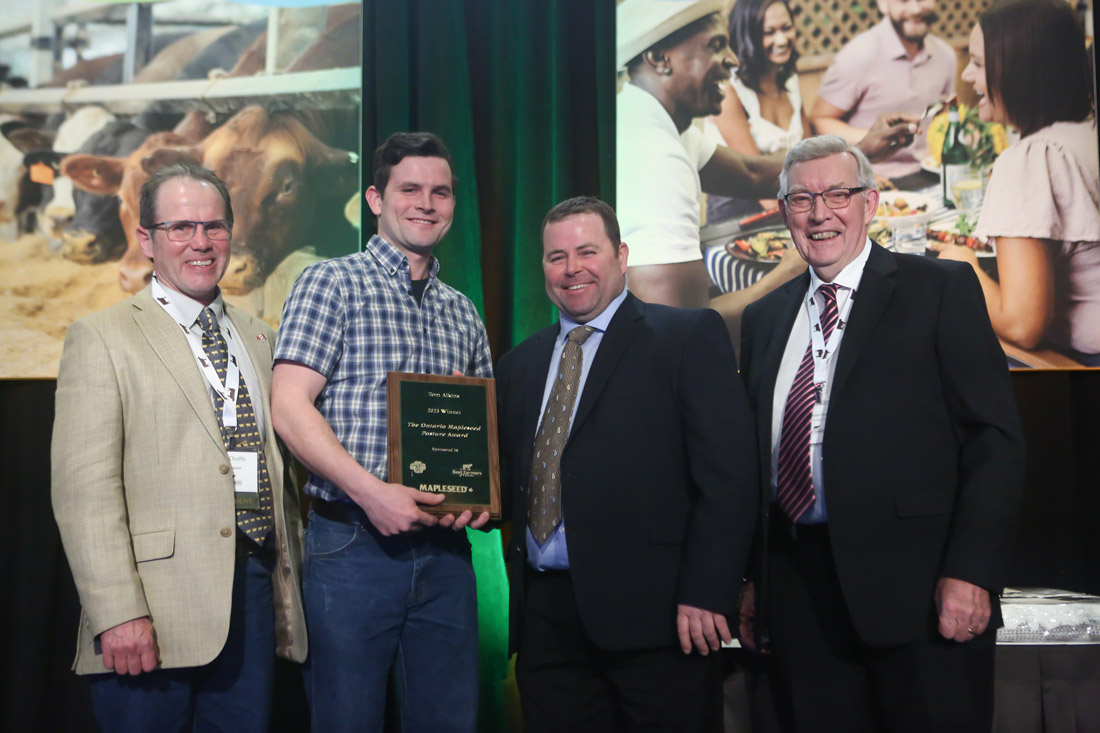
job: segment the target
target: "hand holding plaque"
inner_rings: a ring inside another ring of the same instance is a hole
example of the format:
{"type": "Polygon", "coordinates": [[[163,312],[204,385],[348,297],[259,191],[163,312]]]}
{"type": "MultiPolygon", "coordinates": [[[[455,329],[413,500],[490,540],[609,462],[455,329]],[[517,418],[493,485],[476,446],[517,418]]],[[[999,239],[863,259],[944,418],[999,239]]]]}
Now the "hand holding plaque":
{"type": "Polygon", "coordinates": [[[491,518],[499,519],[501,515],[494,379],[387,372],[389,480],[424,492],[444,494],[447,498],[440,504],[422,507],[423,511],[437,515],[454,514],[457,518],[468,509],[475,519],[481,512],[488,512],[491,518]]]}

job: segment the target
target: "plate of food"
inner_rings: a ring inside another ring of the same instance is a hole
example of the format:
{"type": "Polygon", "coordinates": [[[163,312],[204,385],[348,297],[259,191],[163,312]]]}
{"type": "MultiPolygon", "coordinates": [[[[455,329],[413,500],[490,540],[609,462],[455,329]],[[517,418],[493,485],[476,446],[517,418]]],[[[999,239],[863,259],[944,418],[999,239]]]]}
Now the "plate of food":
{"type": "Polygon", "coordinates": [[[923,170],[938,175],[942,174],[942,169],[934,156],[930,154],[920,161],[920,165],[923,170]]]}
{"type": "Polygon", "coordinates": [[[964,213],[955,217],[939,220],[930,224],[926,231],[927,237],[930,242],[946,242],[968,247],[974,251],[976,256],[980,258],[988,258],[995,257],[995,253],[988,241],[971,236],[976,223],[973,218],[964,213]]]}
{"type": "Polygon", "coordinates": [[[789,231],[785,228],[762,231],[742,237],[735,238],[726,244],[726,251],[735,258],[754,262],[771,263],[777,263],[782,257],[785,250],[793,246],[793,241],[789,231]]]}
{"type": "Polygon", "coordinates": [[[915,222],[929,217],[936,206],[930,197],[915,193],[904,191],[882,191],[879,196],[879,203],[876,217],[891,225],[895,224],[915,222]]]}

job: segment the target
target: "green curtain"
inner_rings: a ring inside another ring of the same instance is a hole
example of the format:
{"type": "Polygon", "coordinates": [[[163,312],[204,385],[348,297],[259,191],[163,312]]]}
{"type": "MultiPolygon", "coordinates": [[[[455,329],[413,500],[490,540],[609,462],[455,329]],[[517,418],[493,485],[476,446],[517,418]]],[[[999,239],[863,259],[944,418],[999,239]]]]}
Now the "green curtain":
{"type": "MultiPolygon", "coordinates": [[[[455,225],[436,251],[443,280],[469,296],[485,317],[495,357],[557,317],[542,288],[540,223],[546,211],[559,201],[577,194],[593,194],[614,202],[614,0],[364,0],[362,137],[364,190],[370,183],[370,152],[395,130],[429,130],[441,136],[454,156],[457,179],[455,225]]],[[[481,655],[481,731],[505,731],[516,714],[514,692],[507,681],[507,592],[500,529],[488,533],[470,532],[477,575],[481,655]]],[[[367,211],[363,223],[364,236],[370,235],[375,223],[367,211]]]]}

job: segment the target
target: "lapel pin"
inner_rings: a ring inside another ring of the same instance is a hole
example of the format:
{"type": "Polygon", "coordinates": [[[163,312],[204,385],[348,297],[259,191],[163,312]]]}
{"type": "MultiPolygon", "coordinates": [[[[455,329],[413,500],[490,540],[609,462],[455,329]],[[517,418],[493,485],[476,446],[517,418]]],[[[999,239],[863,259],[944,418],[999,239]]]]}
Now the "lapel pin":
{"type": "Polygon", "coordinates": [[[256,340],[262,341],[266,341],[267,339],[266,335],[262,333],[261,333],[256,336],[256,340]]]}

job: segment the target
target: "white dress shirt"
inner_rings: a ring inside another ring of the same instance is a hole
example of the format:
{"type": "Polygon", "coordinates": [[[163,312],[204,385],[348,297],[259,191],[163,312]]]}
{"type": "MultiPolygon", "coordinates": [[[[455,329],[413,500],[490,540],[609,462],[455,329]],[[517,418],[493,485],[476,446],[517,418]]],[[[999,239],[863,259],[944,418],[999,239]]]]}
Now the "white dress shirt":
{"type": "MultiPolygon", "coordinates": [[[[771,441],[771,494],[774,501],[777,492],[776,479],[778,472],[779,449],[784,409],[791,388],[810,341],[810,318],[806,307],[801,307],[792,327],[777,375],[773,397],[771,441]]],[[[858,287],[873,244],[869,238],[860,254],[831,281],[838,285],[837,304],[842,320],[846,320],[844,315],[858,287]]],[[[816,500],[800,519],[800,523],[813,524],[827,521],[826,503],[824,490],[822,441],[811,440],[811,474],[816,500]]],[[[835,368],[844,335],[842,327],[835,331],[836,347],[828,357],[827,375],[821,401],[813,407],[813,420],[819,421],[824,431],[835,368]]],[[[823,306],[823,298],[817,290],[823,282],[810,267],[810,285],[806,297],[815,297],[820,312],[823,306]]]]}

